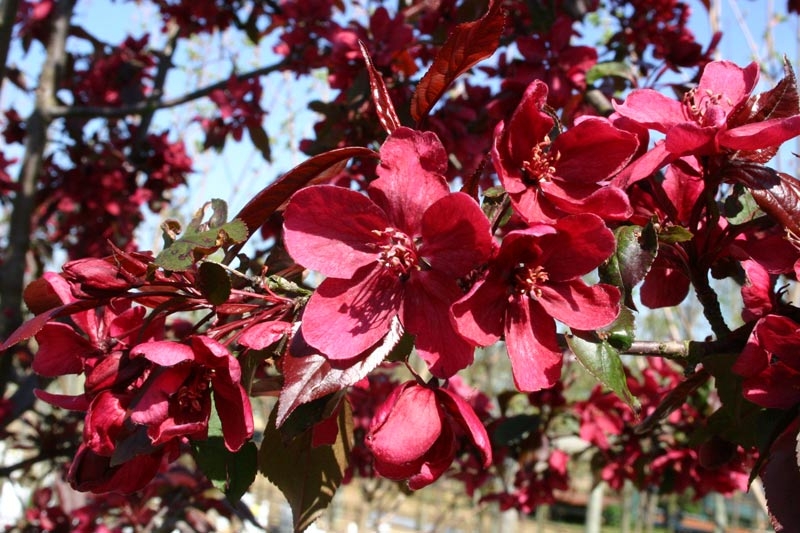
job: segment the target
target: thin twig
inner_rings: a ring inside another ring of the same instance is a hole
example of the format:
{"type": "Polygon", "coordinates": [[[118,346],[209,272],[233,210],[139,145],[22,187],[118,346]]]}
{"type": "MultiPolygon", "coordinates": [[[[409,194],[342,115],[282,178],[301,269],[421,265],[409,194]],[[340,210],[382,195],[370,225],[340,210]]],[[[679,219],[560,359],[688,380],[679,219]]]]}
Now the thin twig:
{"type": "MultiPolygon", "coordinates": [[[[108,118],[135,115],[142,115],[156,110],[167,109],[182,105],[208,95],[215,90],[222,89],[228,84],[228,78],[175,98],[157,101],[145,100],[134,105],[118,107],[106,106],[90,106],[86,107],[76,106],[54,106],[49,111],[51,117],[104,117],[108,118]]],[[[269,74],[283,68],[286,64],[285,59],[275,64],[266,66],[234,77],[240,81],[269,74]]]]}

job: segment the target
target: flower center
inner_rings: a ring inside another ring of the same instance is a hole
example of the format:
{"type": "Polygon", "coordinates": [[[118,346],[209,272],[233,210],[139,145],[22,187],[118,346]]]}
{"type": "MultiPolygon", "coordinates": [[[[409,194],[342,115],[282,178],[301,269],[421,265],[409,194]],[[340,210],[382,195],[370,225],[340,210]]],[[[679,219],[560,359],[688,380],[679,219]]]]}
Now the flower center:
{"type": "Polygon", "coordinates": [[[727,112],[720,102],[725,102],[729,108],[733,106],[732,101],[723,94],[716,94],[708,90],[702,92],[698,92],[697,88],[692,88],[683,96],[683,102],[687,117],[694,121],[701,126],[719,126],[723,125],[727,116],[727,112]]]}
{"type": "Polygon", "coordinates": [[[526,180],[534,184],[551,181],[556,170],[554,164],[559,160],[559,154],[553,154],[549,152],[550,142],[549,137],[545,137],[545,140],[533,146],[529,158],[522,165],[523,174],[526,180]]]}
{"type": "Polygon", "coordinates": [[[373,233],[378,236],[386,238],[386,244],[374,245],[375,249],[380,250],[377,260],[379,264],[385,268],[389,269],[399,277],[407,277],[412,270],[421,270],[420,259],[418,256],[415,244],[409,236],[402,232],[393,228],[387,228],[382,231],[373,229],[373,233]]]}
{"type": "Polygon", "coordinates": [[[542,294],[541,286],[549,280],[549,275],[541,265],[534,266],[525,264],[521,264],[514,270],[513,277],[513,290],[515,294],[524,295],[526,294],[533,298],[539,298],[542,294]]]}
{"type": "Polygon", "coordinates": [[[204,403],[209,396],[210,381],[213,371],[208,370],[198,372],[194,372],[178,390],[175,395],[175,399],[179,412],[185,415],[199,414],[203,412],[204,403]]]}

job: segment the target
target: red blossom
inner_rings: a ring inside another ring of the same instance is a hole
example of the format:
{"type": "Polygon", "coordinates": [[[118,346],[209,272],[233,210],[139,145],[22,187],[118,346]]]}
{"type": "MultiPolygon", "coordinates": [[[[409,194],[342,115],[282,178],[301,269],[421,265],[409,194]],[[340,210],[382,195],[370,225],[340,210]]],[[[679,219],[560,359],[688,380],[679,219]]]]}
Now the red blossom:
{"type": "Polygon", "coordinates": [[[614,103],[616,114],[630,119],[643,126],[664,133],[665,139],[654,146],[645,158],[640,159],[625,175],[624,182],[630,184],[647,176],[657,169],[679,157],[690,154],[699,156],[725,154],[741,151],[752,152],[776,147],[788,140],[800,135],[800,113],[752,122],[752,118],[746,117],[747,122],[741,124],[740,111],[758,82],[759,66],[755,61],[743,69],[728,61],[713,61],[706,66],[697,86],[686,93],[680,102],[651,89],[634,90],[622,104],[614,103]]]}
{"type": "Polygon", "coordinates": [[[424,487],[439,478],[453,461],[457,447],[457,438],[461,435],[466,435],[481,455],[483,467],[488,467],[492,461],[492,450],[486,430],[470,406],[455,393],[443,388],[429,388],[409,381],[396,388],[386,401],[378,408],[365,441],[375,457],[375,467],[378,473],[391,479],[408,479],[408,487],[414,490],[424,487]]]}
{"type": "Polygon", "coordinates": [[[556,121],[543,109],[549,88],[537,79],[526,90],[522,100],[508,123],[502,122],[496,127],[492,158],[495,168],[518,213],[529,223],[551,221],[566,214],[593,213],[605,219],[625,220],[633,213],[623,190],[604,184],[628,162],[638,148],[636,136],[615,127],[604,118],[588,117],[551,141],[550,135],[556,121]]]}
{"type": "Polygon", "coordinates": [[[148,435],[154,444],[162,444],[182,435],[201,439],[207,436],[212,394],[215,406],[220,416],[225,445],[230,451],[237,451],[253,434],[254,428],[250,401],[240,382],[241,370],[237,359],[231,355],[225,346],[205,336],[191,336],[189,345],[168,341],[156,341],[139,344],[131,350],[132,357],[143,357],[160,367],[143,386],[143,394],[131,411],[132,422],[148,426],[148,435]]]}
{"type": "Polygon", "coordinates": [[[472,361],[472,347],[458,336],[448,318],[449,305],[462,295],[458,280],[487,260],[492,244],[488,221],[474,201],[464,193],[449,193],[443,174],[447,166],[445,153],[435,135],[399,127],[382,146],[378,178],[368,188],[368,197],[344,188],[323,185],[307,187],[294,195],[285,213],[285,240],[288,251],[296,261],[327,276],[310,299],[304,313],[302,330],[306,341],[332,360],[351,361],[385,336],[394,317],[398,315],[405,329],[415,336],[415,346],[436,377],[449,377],[472,361]]]}
{"type": "Polygon", "coordinates": [[[581,278],[602,263],[615,249],[614,236],[597,216],[586,214],[564,217],[554,225],[537,225],[525,230],[513,231],[507,235],[484,277],[476,283],[470,292],[452,306],[455,325],[461,335],[476,345],[490,345],[504,336],[512,366],[514,381],[519,391],[533,391],[553,386],[560,377],[562,354],[556,338],[555,319],[578,330],[591,330],[610,324],[619,312],[619,290],[607,284],[588,286],[581,278]]]}

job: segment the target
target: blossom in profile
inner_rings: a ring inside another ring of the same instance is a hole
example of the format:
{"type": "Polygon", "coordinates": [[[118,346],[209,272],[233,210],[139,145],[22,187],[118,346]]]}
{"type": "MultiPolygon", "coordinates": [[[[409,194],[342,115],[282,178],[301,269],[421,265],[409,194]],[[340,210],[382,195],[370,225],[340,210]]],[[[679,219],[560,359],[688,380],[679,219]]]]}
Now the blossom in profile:
{"type": "Polygon", "coordinates": [[[397,480],[407,479],[409,488],[415,490],[430,484],[441,476],[453,462],[460,437],[465,436],[474,446],[480,454],[483,468],[488,468],[492,461],[491,444],[486,430],[468,403],[454,392],[444,388],[431,388],[409,381],[398,386],[377,410],[366,438],[366,444],[374,456],[376,470],[381,476],[397,480]]]}
{"type": "Polygon", "coordinates": [[[437,377],[449,377],[472,362],[474,348],[456,333],[449,319],[449,306],[462,295],[458,280],[488,260],[493,244],[488,221],[476,202],[464,193],[450,193],[444,177],[448,157],[435,134],[399,128],[387,139],[380,152],[379,178],[370,184],[366,196],[348,189],[327,185],[310,186],[295,193],[285,212],[284,236],[287,249],[296,262],[327,276],[311,297],[304,311],[302,329],[305,340],[331,360],[345,364],[353,362],[388,333],[392,319],[397,316],[406,330],[414,335],[417,351],[437,377]]]}
{"type": "Polygon", "coordinates": [[[596,268],[613,253],[615,246],[614,236],[599,217],[590,214],[566,216],[553,225],[539,224],[526,229],[510,232],[504,239],[497,255],[489,265],[487,272],[466,295],[452,306],[454,325],[462,336],[478,346],[488,346],[504,336],[511,364],[515,384],[520,391],[534,391],[553,386],[561,375],[562,352],[557,343],[555,319],[577,330],[593,330],[607,325],[614,321],[619,311],[619,289],[606,284],[588,285],[581,278],[596,268]]]}

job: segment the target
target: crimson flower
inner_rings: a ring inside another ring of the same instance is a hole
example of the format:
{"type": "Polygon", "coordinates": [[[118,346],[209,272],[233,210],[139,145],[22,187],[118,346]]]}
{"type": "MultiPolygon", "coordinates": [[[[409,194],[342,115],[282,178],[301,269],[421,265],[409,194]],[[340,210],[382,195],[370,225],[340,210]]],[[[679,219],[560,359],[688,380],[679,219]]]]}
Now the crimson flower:
{"type": "Polygon", "coordinates": [[[207,437],[212,395],[221,421],[225,446],[232,451],[236,451],[253,435],[254,425],[249,397],[240,383],[241,369],[237,359],[220,343],[206,336],[191,336],[189,345],[170,341],[154,341],[137,345],[130,351],[133,357],[140,356],[163,368],[154,371],[148,381],[143,386],[142,396],[132,408],[130,418],[134,423],[148,426],[147,433],[154,445],[160,445],[180,436],[202,439],[207,437]]]}
{"type": "Polygon", "coordinates": [[[767,315],[757,322],[744,349],[732,368],[734,372],[744,377],[743,384],[743,393],[746,399],[760,406],[769,408],[788,409],[800,403],[800,325],[787,317],[775,315],[767,315]]]}
{"type": "Polygon", "coordinates": [[[442,388],[431,388],[409,381],[397,387],[377,410],[366,439],[366,444],[375,457],[375,469],[381,476],[396,480],[407,479],[409,488],[415,490],[423,487],[438,479],[451,464],[456,453],[459,436],[466,435],[481,454],[483,467],[487,469],[492,462],[491,445],[486,430],[468,403],[452,391],[442,388]]]}
{"type": "Polygon", "coordinates": [[[331,360],[351,362],[385,336],[394,317],[398,316],[406,330],[416,336],[417,351],[437,377],[449,377],[472,362],[473,347],[458,336],[450,322],[449,306],[464,294],[457,281],[487,260],[493,244],[488,221],[476,203],[467,194],[450,192],[443,176],[447,167],[447,156],[437,136],[399,127],[386,141],[380,152],[379,178],[370,184],[366,196],[354,191],[329,185],[311,186],[296,192],[285,211],[284,239],[289,253],[298,262],[327,276],[311,297],[304,311],[302,330],[305,340],[331,360]]]}
{"type": "Polygon", "coordinates": [[[554,225],[537,225],[524,230],[510,232],[505,238],[496,257],[490,264],[486,275],[474,285],[470,292],[452,306],[454,324],[461,335],[478,346],[491,345],[504,335],[516,386],[521,391],[534,391],[554,385],[560,377],[562,353],[558,345],[554,318],[578,330],[591,330],[608,325],[616,318],[619,310],[619,292],[617,288],[604,284],[589,286],[580,278],[593,270],[615,250],[614,236],[597,215],[585,214],[564,217],[554,225]]]}
{"type": "Polygon", "coordinates": [[[535,80],[527,88],[520,103],[508,123],[500,122],[496,128],[492,157],[495,168],[504,187],[519,214],[530,223],[552,221],[566,214],[593,213],[605,219],[626,220],[632,213],[628,198],[620,188],[602,184],[621,170],[634,154],[638,146],[636,136],[629,132],[618,129],[607,120],[599,117],[587,117],[551,141],[550,134],[555,124],[554,118],[543,109],[547,100],[548,88],[542,81],[535,80]]]}
{"type": "Polygon", "coordinates": [[[634,90],[622,104],[615,104],[616,115],[629,118],[645,127],[665,134],[665,139],[657,143],[650,152],[630,169],[625,179],[626,185],[638,181],[662,166],[683,155],[710,155],[741,151],[755,151],[775,147],[800,134],[800,115],[784,116],[754,122],[748,114],[747,103],[755,109],[764,104],[756,101],[749,104],[748,98],[758,82],[760,68],[755,61],[743,69],[730,61],[713,61],[706,66],[697,86],[686,93],[680,102],[651,89],[634,90]]]}

